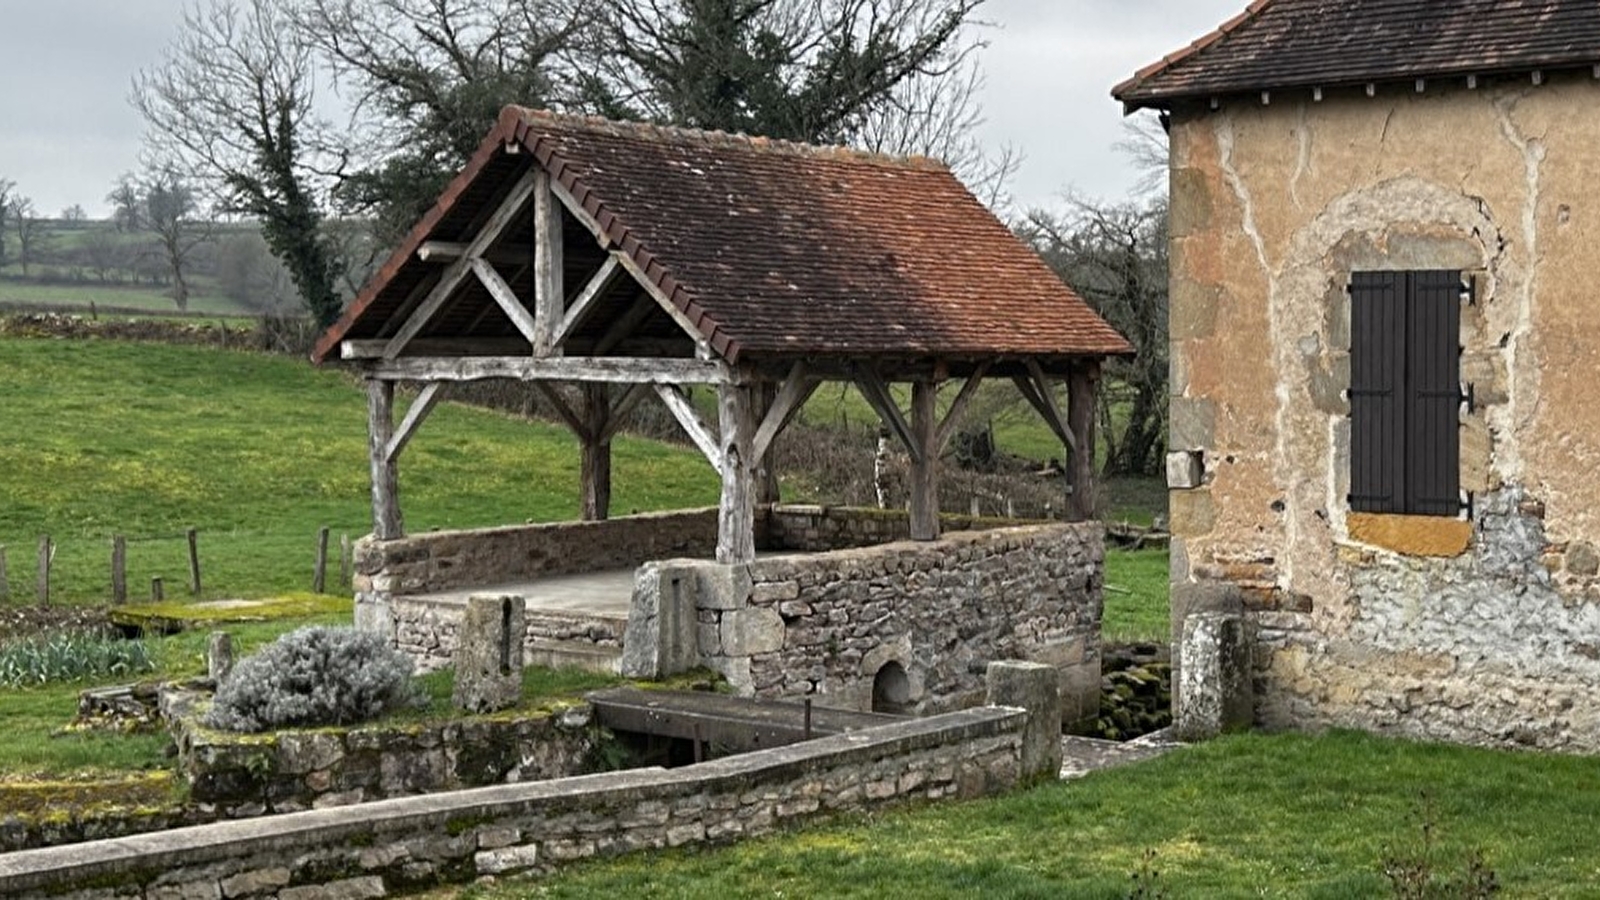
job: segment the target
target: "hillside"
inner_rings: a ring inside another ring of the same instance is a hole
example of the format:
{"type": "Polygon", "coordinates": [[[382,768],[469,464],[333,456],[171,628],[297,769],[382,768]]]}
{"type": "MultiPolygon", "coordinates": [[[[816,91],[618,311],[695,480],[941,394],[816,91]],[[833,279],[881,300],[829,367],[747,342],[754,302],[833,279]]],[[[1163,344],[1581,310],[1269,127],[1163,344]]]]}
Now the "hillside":
{"type": "MultiPolygon", "coordinates": [[[[53,597],[62,602],[98,602],[107,598],[111,535],[129,536],[129,591],[145,592],[153,575],[179,586],[186,580],[185,527],[198,527],[206,596],[249,596],[309,586],[318,527],[359,536],[370,528],[364,394],[347,377],[289,358],[197,348],[98,341],[0,339],[0,363],[9,387],[0,400],[0,540],[6,547],[13,602],[33,595],[37,539],[45,532],[57,543],[53,597]]],[[[425,424],[401,461],[401,493],[408,531],[570,518],[576,515],[578,460],[576,441],[563,428],[446,403],[425,424]]],[[[715,504],[717,477],[698,454],[688,448],[624,437],[614,445],[614,511],[619,512],[715,504]]]]}

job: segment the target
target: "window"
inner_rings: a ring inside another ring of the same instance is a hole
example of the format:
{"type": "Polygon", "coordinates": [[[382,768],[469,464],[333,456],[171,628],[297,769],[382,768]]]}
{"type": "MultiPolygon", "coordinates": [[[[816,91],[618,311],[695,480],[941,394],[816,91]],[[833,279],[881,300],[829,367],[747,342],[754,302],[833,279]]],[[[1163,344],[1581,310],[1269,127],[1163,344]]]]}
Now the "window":
{"type": "Polygon", "coordinates": [[[1349,501],[1351,511],[1446,516],[1460,513],[1458,408],[1463,399],[1459,377],[1459,321],[1463,290],[1461,272],[1432,270],[1405,272],[1353,272],[1349,289],[1351,300],[1351,472],[1349,501]]]}

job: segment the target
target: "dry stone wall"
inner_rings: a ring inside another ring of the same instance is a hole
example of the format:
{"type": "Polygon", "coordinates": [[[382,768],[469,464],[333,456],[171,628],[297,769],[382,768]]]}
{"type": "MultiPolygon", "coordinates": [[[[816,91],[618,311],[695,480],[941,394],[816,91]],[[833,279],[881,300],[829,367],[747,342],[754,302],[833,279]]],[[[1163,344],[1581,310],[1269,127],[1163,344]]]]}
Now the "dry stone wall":
{"type": "Polygon", "coordinates": [[[382,801],[0,855],[0,897],[32,897],[47,893],[80,898],[259,897],[377,897],[433,884],[517,872],[545,872],[584,858],[761,835],[816,815],[868,809],[904,800],[973,797],[1005,790],[1024,778],[1022,745],[1030,714],[1020,709],[985,707],[711,761],[675,770],[647,769],[382,801]]]}

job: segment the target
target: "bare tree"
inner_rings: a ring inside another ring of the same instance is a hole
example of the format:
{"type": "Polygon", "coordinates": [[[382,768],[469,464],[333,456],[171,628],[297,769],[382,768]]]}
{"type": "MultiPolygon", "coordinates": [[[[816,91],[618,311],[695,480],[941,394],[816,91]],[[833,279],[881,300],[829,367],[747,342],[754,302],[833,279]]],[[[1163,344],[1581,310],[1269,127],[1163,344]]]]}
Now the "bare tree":
{"type": "Polygon", "coordinates": [[[17,254],[22,276],[26,278],[29,274],[29,268],[49,234],[46,220],[37,216],[33,201],[29,197],[18,196],[10,201],[10,219],[17,242],[17,254]]]}
{"type": "Polygon", "coordinates": [[[14,200],[15,182],[0,177],[0,269],[7,265],[7,256],[5,238],[7,227],[10,221],[12,206],[14,200]]]}
{"type": "Polygon", "coordinates": [[[1167,205],[1164,197],[1148,202],[1096,203],[1070,198],[1068,211],[1058,214],[1035,210],[1019,229],[1054,270],[1132,343],[1138,352],[1134,359],[1109,362],[1099,400],[1098,419],[1106,447],[1104,467],[1108,473],[1149,474],[1156,471],[1166,430],[1168,372],[1167,309],[1167,205]]]}
{"type": "Polygon", "coordinates": [[[258,218],[270,247],[290,271],[303,300],[320,323],[330,324],[342,308],[335,286],[337,260],[321,229],[328,188],[341,172],[344,161],[327,126],[315,113],[317,67],[314,53],[278,0],[208,0],[186,11],[181,35],[167,48],[162,63],[135,76],[131,101],[148,122],[147,147],[153,158],[168,159],[203,181],[216,195],[223,210],[258,218]]]}
{"type": "Polygon", "coordinates": [[[112,220],[118,232],[138,231],[142,226],[142,214],[138,188],[132,173],[123,173],[118,179],[112,191],[107,194],[104,200],[112,206],[112,220]]]}
{"type": "Polygon", "coordinates": [[[87,221],[88,217],[86,210],[79,204],[71,204],[63,209],[60,216],[62,221],[76,226],[87,221]]]}
{"type": "Polygon", "coordinates": [[[104,228],[90,228],[85,231],[80,247],[83,261],[99,282],[103,284],[113,280],[122,281],[122,276],[119,271],[127,267],[127,254],[112,232],[104,228]]]}
{"type": "Polygon", "coordinates": [[[197,248],[209,239],[211,229],[208,221],[196,218],[198,203],[194,192],[172,164],[153,164],[148,166],[138,182],[138,197],[142,220],[156,238],[171,281],[171,295],[179,311],[187,312],[191,292],[187,277],[191,258],[197,248]]]}
{"type": "Polygon", "coordinates": [[[342,183],[339,194],[348,209],[361,213],[377,210],[381,236],[393,240],[430,206],[449,178],[468,160],[506,103],[562,106],[561,53],[588,19],[587,5],[574,0],[304,0],[293,13],[300,38],[316,48],[354,101],[353,120],[363,165],[342,183]]]}

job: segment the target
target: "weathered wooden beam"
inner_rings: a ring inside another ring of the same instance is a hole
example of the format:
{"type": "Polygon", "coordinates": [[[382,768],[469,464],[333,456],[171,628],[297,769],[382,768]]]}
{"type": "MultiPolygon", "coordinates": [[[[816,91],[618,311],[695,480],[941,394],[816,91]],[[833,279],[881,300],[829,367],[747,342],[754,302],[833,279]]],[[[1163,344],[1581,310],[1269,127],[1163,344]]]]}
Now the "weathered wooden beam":
{"type": "Polygon", "coordinates": [[[642,399],[653,392],[647,385],[634,383],[626,385],[612,403],[610,413],[600,435],[601,440],[608,441],[614,436],[624,423],[627,417],[642,399]]]}
{"type": "Polygon", "coordinates": [[[754,499],[756,459],[752,447],[755,429],[751,388],[739,383],[718,386],[718,407],[721,430],[722,488],[720,501],[716,561],[723,564],[740,564],[754,561],[754,499]]]}
{"type": "MultiPolygon", "coordinates": [[[[464,242],[427,241],[418,246],[417,255],[419,260],[426,262],[449,263],[466,256],[468,244],[464,242]]],[[[484,252],[481,257],[497,265],[520,266],[530,265],[534,258],[532,251],[526,248],[504,247],[484,252]]]]}
{"type": "Polygon", "coordinates": [[[381,541],[403,537],[403,522],[398,502],[398,484],[397,465],[388,456],[387,451],[393,436],[393,400],[395,384],[392,380],[368,379],[367,384],[368,401],[369,457],[373,514],[373,536],[381,541]]]}
{"type": "Polygon", "coordinates": [[[552,337],[553,345],[560,348],[576,329],[593,310],[599,298],[613,282],[619,273],[620,264],[617,256],[614,252],[606,260],[600,268],[568,306],[552,337]]]}
{"type": "Polygon", "coordinates": [[[911,433],[919,452],[913,454],[910,470],[909,487],[910,500],[909,523],[911,540],[928,541],[937,539],[939,535],[938,453],[935,443],[937,436],[937,386],[933,381],[919,380],[912,384],[911,413],[911,433]]]}
{"type": "Polygon", "coordinates": [[[706,338],[695,325],[647,275],[636,262],[626,255],[620,253],[615,256],[624,268],[641,288],[656,302],[657,306],[667,313],[680,328],[695,342],[698,353],[702,358],[708,357],[710,353],[706,338]]]}
{"type": "Polygon", "coordinates": [[[511,287],[491,264],[482,258],[470,259],[470,264],[476,277],[517,329],[530,343],[536,346],[540,336],[539,328],[535,320],[511,287]]]}
{"type": "Polygon", "coordinates": [[[445,383],[434,382],[425,385],[413,400],[400,424],[395,430],[385,447],[385,459],[391,466],[395,463],[422,423],[442,397],[445,383]]]}
{"type": "Polygon", "coordinates": [[[805,362],[795,362],[774,398],[763,414],[753,439],[752,450],[757,461],[765,459],[772,442],[791,420],[793,416],[820,385],[821,381],[807,377],[807,368],[805,362]]]}
{"type": "Polygon", "coordinates": [[[572,408],[552,383],[544,381],[534,381],[530,383],[536,391],[547,400],[556,413],[581,441],[589,438],[586,422],[572,408]]]}
{"type": "Polygon", "coordinates": [[[990,363],[985,361],[966,379],[937,428],[935,436],[935,453],[942,453],[957,428],[968,404],[979,388],[988,370],[990,363]]]}
{"type": "Polygon", "coordinates": [[[855,382],[862,395],[877,413],[886,426],[894,432],[915,462],[921,452],[921,445],[916,439],[887,386],[877,373],[865,367],[857,367],[855,371],[855,382]]]}
{"type": "Polygon", "coordinates": [[[564,314],[565,289],[563,281],[564,255],[561,204],[553,195],[551,185],[553,180],[547,169],[537,169],[534,193],[535,268],[535,332],[533,350],[535,356],[544,357],[558,353],[554,337],[564,314]]]}
{"type": "Polygon", "coordinates": [[[1099,378],[1099,362],[1090,362],[1074,370],[1068,377],[1068,413],[1070,432],[1076,438],[1068,469],[1068,481],[1071,491],[1067,501],[1067,514],[1070,521],[1085,521],[1095,516],[1095,493],[1093,459],[1095,410],[1095,399],[1099,378]]]}
{"type": "MultiPolygon", "coordinates": [[[[429,357],[465,356],[472,355],[501,356],[526,355],[530,342],[521,338],[510,337],[506,338],[416,338],[407,345],[407,351],[414,356],[429,357]]],[[[343,360],[382,359],[388,341],[383,339],[351,339],[340,342],[340,355],[343,360]]]]}
{"type": "Polygon", "coordinates": [[[609,247],[610,244],[597,220],[589,214],[570,192],[560,183],[559,179],[551,178],[549,182],[550,191],[553,197],[561,203],[574,218],[578,222],[595,237],[602,247],[609,247]]]}
{"type": "Polygon", "coordinates": [[[521,211],[535,191],[537,178],[534,172],[527,172],[519,179],[467,246],[462,256],[450,264],[437,283],[390,340],[384,351],[385,358],[392,359],[421,331],[471,272],[471,261],[486,251],[521,211]]]}
{"type": "Polygon", "coordinates": [[[455,358],[404,357],[396,359],[369,361],[364,371],[369,377],[391,380],[441,381],[466,381],[493,378],[510,378],[523,380],[588,381],[619,383],[686,384],[696,383],[715,384],[732,382],[733,376],[727,366],[717,361],[632,357],[590,358],[469,357],[455,358]]]}
{"type": "Polygon", "coordinates": [[[726,478],[725,465],[719,440],[686,397],[674,385],[654,384],[654,391],[687,434],[715,469],[726,478]]]}
{"type": "Polygon", "coordinates": [[[1069,450],[1075,448],[1075,440],[1058,403],[1053,386],[1037,361],[1028,359],[1026,365],[1043,405],[1043,411],[1051,427],[1062,439],[1069,450]]]}
{"type": "Polygon", "coordinates": [[[582,384],[583,403],[581,415],[585,428],[580,436],[581,448],[581,518],[585,521],[600,521],[608,518],[611,492],[611,443],[604,431],[611,414],[610,394],[607,384],[582,384]]]}
{"type": "Polygon", "coordinates": [[[1015,375],[1012,380],[1024,398],[1038,412],[1045,423],[1063,444],[1071,450],[1074,438],[1065,426],[1064,421],[1050,396],[1050,389],[1048,383],[1040,384],[1030,375],[1015,375]]]}

